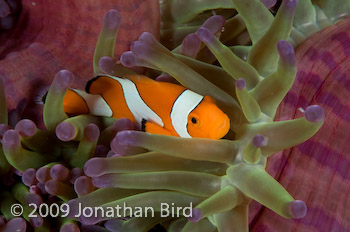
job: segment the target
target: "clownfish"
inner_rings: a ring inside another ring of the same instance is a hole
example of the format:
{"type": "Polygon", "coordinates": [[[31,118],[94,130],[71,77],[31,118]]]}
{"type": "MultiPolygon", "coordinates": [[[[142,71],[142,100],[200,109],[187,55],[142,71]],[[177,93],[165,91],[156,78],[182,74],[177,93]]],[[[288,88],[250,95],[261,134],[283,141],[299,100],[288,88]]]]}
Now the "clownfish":
{"type": "Polygon", "coordinates": [[[132,75],[122,78],[104,74],[94,78],[87,83],[85,91],[74,89],[69,89],[64,97],[63,106],[64,111],[69,115],[88,114],[118,118],[127,118],[138,125],[146,132],[157,134],[175,136],[187,138],[195,137],[204,138],[219,139],[226,135],[230,127],[230,121],[227,115],[218,108],[212,98],[208,96],[202,96],[188,89],[176,84],[165,82],[159,82],[142,75],[132,75]]]}

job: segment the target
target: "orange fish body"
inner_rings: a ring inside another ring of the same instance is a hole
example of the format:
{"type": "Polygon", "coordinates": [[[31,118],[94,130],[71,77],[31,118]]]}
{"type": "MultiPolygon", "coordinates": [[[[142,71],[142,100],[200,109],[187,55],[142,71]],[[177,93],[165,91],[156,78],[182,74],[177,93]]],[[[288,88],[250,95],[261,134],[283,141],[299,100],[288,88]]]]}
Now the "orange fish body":
{"type": "Polygon", "coordinates": [[[64,111],[69,114],[73,115],[90,113],[91,114],[101,116],[108,116],[116,118],[127,118],[139,125],[144,131],[157,134],[185,137],[196,137],[218,139],[223,137],[229,131],[229,118],[216,106],[214,101],[208,96],[204,97],[190,90],[178,85],[166,82],[158,82],[141,75],[131,75],[126,78],[115,77],[108,75],[103,75],[95,78],[89,81],[86,87],[86,92],[72,89],[68,90],[63,103],[64,111]]]}

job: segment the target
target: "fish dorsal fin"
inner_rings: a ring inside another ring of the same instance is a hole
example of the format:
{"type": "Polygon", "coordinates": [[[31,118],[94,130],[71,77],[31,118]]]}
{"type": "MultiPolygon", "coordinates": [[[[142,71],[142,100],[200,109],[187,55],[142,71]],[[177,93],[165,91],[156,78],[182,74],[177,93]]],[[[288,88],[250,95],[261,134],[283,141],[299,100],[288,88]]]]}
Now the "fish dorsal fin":
{"type": "Polygon", "coordinates": [[[110,107],[107,103],[103,98],[102,96],[95,94],[90,94],[85,92],[81,90],[74,89],[70,89],[73,91],[77,93],[80,97],[84,99],[84,100],[87,105],[90,112],[89,113],[93,115],[100,116],[110,117],[114,114],[113,113],[110,107]]]}

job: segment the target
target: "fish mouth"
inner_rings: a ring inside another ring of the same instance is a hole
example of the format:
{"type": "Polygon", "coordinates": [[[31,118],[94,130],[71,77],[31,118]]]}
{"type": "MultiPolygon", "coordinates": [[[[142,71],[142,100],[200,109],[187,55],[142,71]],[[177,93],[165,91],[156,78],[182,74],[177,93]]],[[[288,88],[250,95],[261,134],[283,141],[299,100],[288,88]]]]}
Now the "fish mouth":
{"type": "Polygon", "coordinates": [[[211,137],[214,139],[219,139],[223,137],[228,133],[230,126],[230,122],[228,118],[227,118],[215,129],[217,130],[213,131],[213,135],[211,137]]]}
{"type": "Polygon", "coordinates": [[[220,130],[224,129],[227,125],[228,124],[226,120],[218,127],[218,130],[220,130]]]}
{"type": "Polygon", "coordinates": [[[230,127],[230,119],[227,117],[225,117],[225,119],[221,125],[219,126],[218,130],[223,130],[227,132],[225,133],[227,133],[230,127]]]}

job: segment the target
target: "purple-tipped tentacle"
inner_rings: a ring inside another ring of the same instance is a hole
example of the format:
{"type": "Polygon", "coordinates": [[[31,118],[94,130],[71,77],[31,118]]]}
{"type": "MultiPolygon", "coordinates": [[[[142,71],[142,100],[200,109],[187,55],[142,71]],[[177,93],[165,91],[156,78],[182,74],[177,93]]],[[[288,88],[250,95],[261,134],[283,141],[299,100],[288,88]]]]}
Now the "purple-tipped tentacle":
{"type": "Polygon", "coordinates": [[[109,187],[111,186],[111,182],[115,181],[113,180],[113,176],[115,175],[111,174],[112,175],[107,174],[105,175],[94,177],[92,178],[92,182],[94,186],[100,188],[109,187]]]}
{"type": "Polygon", "coordinates": [[[62,199],[66,201],[75,197],[77,196],[71,186],[61,181],[50,180],[45,183],[45,189],[48,193],[54,195],[52,196],[57,196],[62,199]]]}
{"type": "Polygon", "coordinates": [[[100,130],[99,130],[98,126],[92,123],[88,125],[87,125],[84,130],[84,134],[85,140],[86,138],[89,142],[93,142],[97,141],[98,138],[100,134],[100,130]]]}
{"type": "Polygon", "coordinates": [[[115,10],[111,9],[113,10],[109,10],[104,16],[103,21],[103,30],[108,34],[106,35],[112,34],[113,36],[115,32],[118,28],[121,22],[121,16],[119,12],[120,11],[115,10]]]}
{"type": "Polygon", "coordinates": [[[152,34],[148,32],[143,32],[139,37],[139,41],[141,41],[145,42],[150,45],[154,44],[155,39],[156,40],[152,34]]]}
{"type": "Polygon", "coordinates": [[[90,177],[96,177],[102,175],[104,172],[105,165],[104,158],[92,158],[85,163],[84,167],[84,171],[85,175],[89,176],[90,177]]]}
{"type": "MultiPolygon", "coordinates": [[[[147,32],[143,32],[139,37],[139,41],[142,42],[144,42],[146,44],[159,52],[165,52],[165,53],[169,52],[166,48],[159,43],[152,33],[147,32]]],[[[132,49],[132,46],[131,47],[132,49]]]]}
{"type": "Polygon", "coordinates": [[[131,51],[126,51],[128,52],[125,52],[121,55],[120,60],[122,65],[129,68],[132,67],[138,66],[137,59],[135,56],[131,51]]]}
{"type": "Polygon", "coordinates": [[[48,167],[43,167],[39,168],[36,172],[36,178],[38,181],[43,183],[51,179],[50,172],[50,168],[48,167]]]}
{"type": "Polygon", "coordinates": [[[241,90],[245,88],[246,86],[246,81],[244,79],[240,78],[238,79],[237,79],[235,84],[238,89],[241,90]]]}
{"type": "Polygon", "coordinates": [[[115,74],[114,72],[116,63],[115,62],[112,58],[108,56],[106,56],[102,57],[99,61],[99,66],[101,70],[105,73],[111,74],[111,75],[115,74]]]}
{"type": "Polygon", "coordinates": [[[310,105],[312,106],[308,106],[305,111],[305,117],[308,121],[313,122],[319,122],[324,120],[325,115],[324,111],[322,107],[318,105],[310,105]]]}
{"type": "Polygon", "coordinates": [[[286,5],[288,9],[290,12],[294,12],[295,9],[298,3],[298,0],[290,0],[286,1],[283,2],[286,2],[286,5]]]}
{"type": "MultiPolygon", "coordinates": [[[[139,68],[134,68],[136,69],[132,71],[129,69],[124,68],[122,65],[114,61],[110,56],[112,56],[112,54],[108,54],[108,56],[104,56],[100,58],[98,62],[98,66],[101,71],[110,75],[117,76],[124,76],[128,74],[133,73],[133,71],[137,72],[139,68]]],[[[99,74],[101,73],[97,73],[95,74],[99,74]]]]}
{"type": "Polygon", "coordinates": [[[191,214],[192,212],[192,216],[188,217],[187,219],[191,222],[198,222],[202,217],[202,213],[199,209],[195,208],[193,208],[191,214]]]}
{"type": "Polygon", "coordinates": [[[56,136],[62,141],[70,141],[74,138],[76,134],[76,130],[72,124],[68,122],[62,122],[58,124],[56,128],[56,136]]]}
{"type": "Polygon", "coordinates": [[[252,141],[253,145],[257,147],[261,147],[266,146],[268,141],[267,137],[264,136],[260,134],[254,136],[252,141]]]}
{"type": "Polygon", "coordinates": [[[34,122],[28,119],[22,119],[24,120],[20,120],[16,125],[15,128],[21,136],[25,137],[29,137],[34,135],[37,129],[37,128],[34,122]]]}
{"type": "Polygon", "coordinates": [[[183,55],[194,58],[196,57],[199,51],[201,46],[201,42],[196,33],[189,33],[184,39],[181,45],[180,52],[183,55]]]}
{"type": "Polygon", "coordinates": [[[8,130],[4,133],[2,143],[5,148],[10,149],[15,149],[19,147],[20,145],[20,136],[18,132],[12,129],[8,130]]]}
{"type": "Polygon", "coordinates": [[[132,43],[131,47],[130,47],[132,52],[136,57],[145,58],[150,55],[151,55],[154,49],[153,49],[146,43],[142,41],[134,41],[136,42],[132,43]]]}
{"type": "Polygon", "coordinates": [[[221,31],[225,23],[225,18],[223,16],[219,15],[214,15],[207,19],[202,26],[203,27],[207,29],[212,33],[214,34],[221,31]]]}
{"type": "MultiPolygon", "coordinates": [[[[151,40],[146,42],[144,41],[136,41],[131,44],[130,49],[131,51],[124,52],[121,56],[120,60],[122,65],[126,67],[131,68],[136,71],[137,66],[141,67],[145,67],[153,69],[158,69],[155,65],[147,61],[149,56],[161,52],[166,48],[164,48],[158,45],[158,43],[150,33],[143,32],[145,33],[142,34],[150,34],[153,39],[149,39],[151,40]],[[151,44],[147,43],[150,42],[151,44]]],[[[143,70],[139,70],[137,71],[142,71],[143,70]]],[[[164,51],[165,52],[168,50],[164,51]]]]}
{"type": "Polygon", "coordinates": [[[298,219],[298,218],[302,218],[306,215],[307,211],[307,207],[305,203],[306,202],[304,202],[300,200],[296,200],[292,202],[291,202],[289,206],[289,211],[292,217],[298,219]]]}
{"type": "Polygon", "coordinates": [[[120,131],[122,132],[118,132],[115,138],[118,144],[126,146],[133,146],[137,140],[138,139],[137,132],[133,131],[120,131]]]}
{"type": "MultiPolygon", "coordinates": [[[[110,146],[112,151],[116,153],[117,153],[121,150],[122,150],[123,145],[119,143],[119,141],[115,138],[111,141],[110,146]]],[[[118,135],[120,133],[119,131],[118,135]]]]}
{"type": "Polygon", "coordinates": [[[69,169],[64,166],[61,164],[54,164],[50,169],[50,175],[53,180],[64,180],[68,177],[70,173],[69,169]]]}
{"type": "Polygon", "coordinates": [[[40,182],[36,185],[37,187],[40,191],[41,194],[48,194],[48,193],[45,188],[45,183],[44,182],[40,182]]]}
{"type": "Polygon", "coordinates": [[[17,217],[10,220],[2,227],[1,226],[1,231],[4,232],[24,231],[26,231],[27,226],[26,222],[23,218],[19,217],[17,217]]]}
{"type": "Polygon", "coordinates": [[[22,177],[22,181],[26,186],[30,186],[35,184],[39,181],[36,178],[36,170],[32,168],[27,169],[23,174],[22,177]]]}
{"type": "Polygon", "coordinates": [[[89,177],[85,176],[81,176],[77,178],[74,184],[74,189],[76,193],[80,196],[85,195],[93,191],[94,189],[94,184],[93,186],[92,181],[89,177]]]}
{"type": "Polygon", "coordinates": [[[284,40],[280,40],[277,44],[277,49],[279,53],[281,59],[282,59],[288,64],[292,66],[294,66],[296,65],[296,61],[294,49],[292,45],[288,42],[284,40]]]}
{"type": "Polygon", "coordinates": [[[261,0],[261,1],[267,8],[271,8],[272,7],[276,4],[277,0],[261,0]]]}
{"type": "Polygon", "coordinates": [[[39,207],[43,202],[43,200],[41,196],[36,193],[28,193],[27,195],[26,193],[25,199],[25,203],[29,205],[30,204],[32,203],[38,206],[39,207]]]}
{"type": "Polygon", "coordinates": [[[72,83],[74,79],[74,77],[72,73],[70,71],[66,70],[62,70],[58,72],[57,73],[52,83],[52,85],[53,89],[62,90],[63,90],[69,87],[72,83]]]}
{"type": "MultiPolygon", "coordinates": [[[[121,144],[121,142],[120,144],[117,136],[111,141],[110,146],[113,152],[120,155],[130,155],[139,154],[147,151],[144,150],[144,149],[121,144]]],[[[120,131],[118,134],[121,133],[120,131]]]]}

